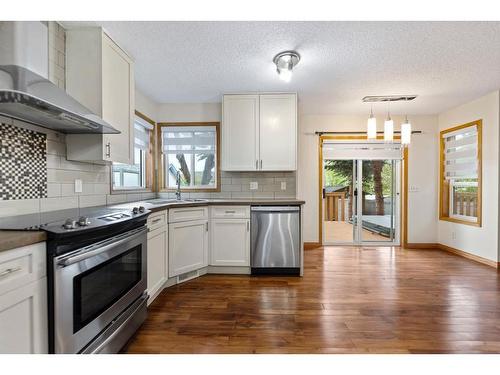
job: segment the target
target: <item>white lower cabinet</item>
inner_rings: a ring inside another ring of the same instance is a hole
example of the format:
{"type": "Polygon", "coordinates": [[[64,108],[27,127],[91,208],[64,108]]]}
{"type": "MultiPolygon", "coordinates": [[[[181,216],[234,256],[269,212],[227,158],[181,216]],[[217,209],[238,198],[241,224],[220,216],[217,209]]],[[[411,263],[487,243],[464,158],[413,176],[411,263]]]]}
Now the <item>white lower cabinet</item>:
{"type": "Polygon", "coordinates": [[[210,265],[215,266],[250,266],[250,223],[249,219],[212,219],[211,224],[211,254],[210,265]]]}
{"type": "Polygon", "coordinates": [[[48,352],[47,284],[46,271],[46,247],[45,242],[35,244],[1,252],[0,257],[0,354],[6,353],[41,354],[48,352]]]}
{"type": "Polygon", "coordinates": [[[167,211],[157,213],[153,213],[148,219],[147,226],[148,226],[147,259],[147,289],[149,297],[148,304],[150,304],[162,290],[164,284],[168,279],[168,240],[167,211]]]}
{"type": "Polygon", "coordinates": [[[151,303],[160,291],[164,283],[168,278],[168,254],[167,250],[168,242],[168,233],[165,229],[164,231],[153,232],[151,235],[148,235],[148,241],[147,268],[148,272],[147,277],[147,287],[150,298],[149,303],[151,303]]]}
{"type": "Polygon", "coordinates": [[[206,219],[188,221],[169,224],[169,276],[172,277],[208,266],[208,220],[206,219]]]}

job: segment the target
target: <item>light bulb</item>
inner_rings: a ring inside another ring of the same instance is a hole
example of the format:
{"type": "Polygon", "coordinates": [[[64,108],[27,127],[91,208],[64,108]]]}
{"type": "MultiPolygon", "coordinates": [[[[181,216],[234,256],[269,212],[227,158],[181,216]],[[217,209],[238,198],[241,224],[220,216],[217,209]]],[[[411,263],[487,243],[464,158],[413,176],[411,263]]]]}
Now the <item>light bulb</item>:
{"type": "Polygon", "coordinates": [[[376,118],[371,114],[367,122],[367,139],[376,139],[377,135],[377,129],[376,118]]]}
{"type": "Polygon", "coordinates": [[[279,78],[285,82],[291,82],[292,72],[290,69],[285,68],[278,70],[279,74],[279,78]]]}
{"type": "Polygon", "coordinates": [[[401,142],[403,145],[407,145],[410,144],[411,140],[411,132],[412,134],[411,128],[411,124],[408,120],[407,117],[404,122],[404,123],[401,124],[401,142]]]}
{"type": "Polygon", "coordinates": [[[393,141],[394,133],[394,125],[393,120],[389,117],[385,120],[384,125],[384,141],[388,142],[392,142],[393,141]]]}

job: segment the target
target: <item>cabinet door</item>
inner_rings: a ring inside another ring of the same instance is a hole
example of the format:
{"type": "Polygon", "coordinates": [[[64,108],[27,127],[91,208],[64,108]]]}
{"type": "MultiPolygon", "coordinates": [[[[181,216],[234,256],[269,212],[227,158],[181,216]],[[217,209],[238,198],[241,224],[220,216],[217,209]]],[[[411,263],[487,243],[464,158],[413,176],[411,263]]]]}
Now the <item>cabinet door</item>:
{"type": "Polygon", "coordinates": [[[169,259],[169,276],[172,277],[208,266],[208,220],[198,220],[192,221],[169,224],[169,249],[168,253],[169,259]]]}
{"type": "Polygon", "coordinates": [[[248,219],[213,219],[211,225],[211,260],[210,265],[217,266],[250,266],[250,230],[249,225],[250,223],[248,219]]]}
{"type": "Polygon", "coordinates": [[[131,164],[133,156],[132,137],[133,137],[134,85],[133,64],[126,54],[108,37],[104,33],[102,48],[102,118],[122,133],[118,134],[109,134],[104,136],[105,147],[104,148],[104,159],[116,162],[131,164]]]}
{"type": "Polygon", "coordinates": [[[257,169],[259,128],[258,126],[259,116],[259,95],[224,95],[223,100],[222,141],[222,170],[233,171],[252,171],[257,169]]]}
{"type": "Polygon", "coordinates": [[[0,353],[4,354],[11,353],[48,353],[47,308],[47,279],[43,278],[36,281],[4,294],[0,295],[0,353]]]}
{"type": "Polygon", "coordinates": [[[147,251],[147,287],[150,298],[148,304],[152,302],[160,290],[164,283],[168,278],[168,255],[167,248],[168,244],[167,237],[167,230],[165,229],[156,229],[148,234],[147,251]]]}
{"type": "Polygon", "coordinates": [[[260,100],[260,169],[266,171],[275,171],[296,170],[297,129],[296,110],[296,94],[262,94],[260,100]]]}

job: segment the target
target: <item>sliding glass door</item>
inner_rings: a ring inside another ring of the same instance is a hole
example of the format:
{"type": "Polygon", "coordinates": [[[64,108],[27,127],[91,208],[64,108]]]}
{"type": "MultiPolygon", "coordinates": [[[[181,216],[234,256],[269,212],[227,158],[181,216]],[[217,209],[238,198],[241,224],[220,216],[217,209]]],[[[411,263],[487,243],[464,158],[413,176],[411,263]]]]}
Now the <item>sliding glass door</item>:
{"type": "Polygon", "coordinates": [[[356,148],[346,153],[347,147],[333,144],[323,155],[323,223],[323,243],[327,245],[385,245],[399,245],[400,207],[400,196],[401,164],[400,153],[393,153],[394,146],[380,145],[382,152],[372,152],[368,154],[365,146],[362,152],[356,148]],[[363,158],[347,158],[351,154],[356,153],[356,149],[363,158]],[[384,159],[385,154],[388,158],[384,159]]]}

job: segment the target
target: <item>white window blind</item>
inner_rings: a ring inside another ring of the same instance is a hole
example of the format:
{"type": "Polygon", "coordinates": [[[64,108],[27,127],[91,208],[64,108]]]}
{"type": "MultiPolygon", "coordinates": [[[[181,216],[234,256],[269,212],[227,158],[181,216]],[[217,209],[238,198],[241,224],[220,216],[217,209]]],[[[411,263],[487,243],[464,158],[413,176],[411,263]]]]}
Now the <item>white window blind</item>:
{"type": "Polygon", "coordinates": [[[478,179],[478,136],[477,125],[465,128],[443,134],[444,144],[444,172],[445,178],[449,180],[466,179],[478,179]]]}
{"type": "Polygon", "coordinates": [[[162,128],[163,152],[167,154],[175,154],[179,153],[186,154],[214,154],[216,150],[216,126],[192,126],[186,127],[174,126],[176,127],[168,126],[162,128]]]}
{"type": "Polygon", "coordinates": [[[155,128],[150,123],[142,119],[143,118],[136,117],[134,121],[134,146],[139,149],[146,151],[148,150],[150,141],[150,132],[155,128]]]}
{"type": "Polygon", "coordinates": [[[354,159],[377,160],[402,160],[402,146],[398,143],[384,143],[366,142],[362,143],[356,142],[343,142],[337,141],[329,142],[327,141],[323,143],[323,159],[330,160],[349,160],[354,159]]]}

